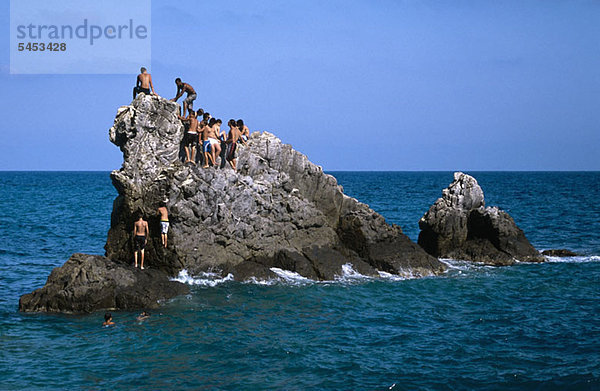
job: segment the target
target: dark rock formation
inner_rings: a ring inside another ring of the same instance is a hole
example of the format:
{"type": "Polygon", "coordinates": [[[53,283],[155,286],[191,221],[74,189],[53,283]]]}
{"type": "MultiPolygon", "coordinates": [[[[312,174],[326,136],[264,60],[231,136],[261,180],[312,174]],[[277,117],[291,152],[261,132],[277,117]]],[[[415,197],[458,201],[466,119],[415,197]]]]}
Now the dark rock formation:
{"type": "Polygon", "coordinates": [[[573,257],[578,255],[578,254],[574,252],[567,249],[548,249],[550,250],[546,250],[542,251],[542,255],[546,256],[559,257],[573,257]]]}
{"type": "Polygon", "coordinates": [[[19,303],[19,310],[26,312],[38,311],[72,313],[87,313],[102,309],[114,309],[133,310],[141,308],[153,308],[157,306],[159,300],[187,293],[189,288],[181,283],[170,281],[166,273],[157,269],[145,270],[136,269],[131,267],[124,267],[102,256],[81,254],[75,254],[61,267],[55,268],[50,275],[45,286],[21,297],[19,303]]]}
{"type": "Polygon", "coordinates": [[[87,312],[102,309],[135,309],[153,307],[158,301],[187,291],[184,287],[167,279],[185,268],[191,276],[206,272],[225,276],[231,273],[238,280],[276,277],[271,268],[285,269],[315,280],[330,280],[342,274],[342,266],[348,264],[361,274],[377,276],[380,271],[398,275],[425,276],[439,274],[446,269],[445,265],[425,252],[402,233],[400,227],[387,224],[383,217],[358,201],[343,194],[334,177],[324,174],[321,168],[271,134],[252,134],[246,147],[239,147],[238,171],[185,165],[180,162],[181,144],[184,128],[178,117],[178,105],[163,98],[139,94],[130,106],[121,107],[109,132],[111,142],[120,147],[124,160],[122,168],[110,174],[119,195],[114,202],[104,257],[76,254],[61,267],[53,271],[44,287],[21,297],[20,311],[87,312]],[[146,249],[146,272],[133,268],[132,229],[136,213],[142,213],[149,223],[150,233],[146,249]],[[170,215],[169,245],[166,249],[161,246],[158,206],[165,198],[170,215]]]}
{"type": "Polygon", "coordinates": [[[517,227],[513,219],[505,212],[495,207],[485,207],[483,191],[474,178],[468,175],[458,172],[454,176],[454,182],[447,188],[443,190],[442,197],[437,200],[419,222],[421,231],[418,240],[418,244],[434,257],[468,260],[493,265],[511,265],[517,261],[536,262],[541,262],[546,259],[529,243],[522,230],[517,227]]]}
{"type": "Polygon", "coordinates": [[[120,108],[110,133],[110,140],[120,147],[124,156],[123,168],[110,174],[119,195],[115,201],[106,248],[107,258],[126,264],[131,262],[132,252],[130,236],[135,213],[140,211],[149,219],[151,235],[147,249],[148,264],[174,274],[185,267],[191,275],[204,271],[232,273],[237,280],[275,276],[269,269],[276,266],[315,279],[330,279],[341,273],[341,265],[350,263],[361,273],[374,276],[378,270],[395,274],[430,275],[445,271],[444,264],[429,256],[403,234],[400,227],[388,225],[382,217],[367,206],[345,195],[335,179],[310,162],[306,157],[267,132],[252,134],[247,146],[239,148],[238,171],[183,165],[178,158],[183,127],[177,117],[177,105],[161,98],[139,95],[129,107],[120,108]],[[156,212],[159,202],[166,198],[170,216],[169,247],[165,250],[160,246],[159,221],[156,212]]]}

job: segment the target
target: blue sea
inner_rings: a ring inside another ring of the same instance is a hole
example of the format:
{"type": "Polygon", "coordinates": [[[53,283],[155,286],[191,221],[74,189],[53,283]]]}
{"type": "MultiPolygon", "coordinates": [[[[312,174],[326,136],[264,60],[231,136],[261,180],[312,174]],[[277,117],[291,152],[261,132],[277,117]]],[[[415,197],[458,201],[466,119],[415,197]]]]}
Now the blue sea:
{"type": "MultiPolygon", "coordinates": [[[[335,281],[316,282],[288,276],[278,281],[243,283],[198,278],[189,295],[167,301],[146,320],[139,323],[134,312],[114,312],[115,328],[101,328],[103,312],[83,316],[18,313],[18,298],[43,285],[52,269],[63,264],[73,252],[102,254],[115,194],[108,172],[0,172],[0,322],[0,390],[15,390],[367,390],[600,390],[600,172],[472,172],[484,190],[487,205],[496,205],[509,212],[537,249],[567,248],[581,254],[573,258],[552,258],[549,263],[496,268],[448,260],[449,270],[444,276],[420,279],[370,279],[348,272],[335,281]]],[[[418,237],[418,220],[452,180],[452,172],[333,172],[346,193],[366,203],[392,223],[398,224],[412,240],[418,237]]]]}

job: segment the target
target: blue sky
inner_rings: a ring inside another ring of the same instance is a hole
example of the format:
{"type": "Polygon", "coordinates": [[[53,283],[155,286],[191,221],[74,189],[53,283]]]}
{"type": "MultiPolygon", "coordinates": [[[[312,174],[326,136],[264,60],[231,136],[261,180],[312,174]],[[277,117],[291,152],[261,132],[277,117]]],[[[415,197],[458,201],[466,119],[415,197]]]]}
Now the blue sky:
{"type": "MultiPolygon", "coordinates": [[[[600,170],[600,1],[266,1],[172,2],[152,0],[152,64],[147,64],[158,93],[170,99],[175,95],[174,77],[179,77],[196,87],[199,104],[221,119],[243,118],[252,130],[269,130],[328,170],[600,170]]],[[[3,0],[0,15],[0,105],[2,112],[0,139],[0,170],[111,170],[121,167],[121,152],[107,140],[117,107],[129,104],[137,68],[128,75],[9,75],[9,1],[3,0]]]]}

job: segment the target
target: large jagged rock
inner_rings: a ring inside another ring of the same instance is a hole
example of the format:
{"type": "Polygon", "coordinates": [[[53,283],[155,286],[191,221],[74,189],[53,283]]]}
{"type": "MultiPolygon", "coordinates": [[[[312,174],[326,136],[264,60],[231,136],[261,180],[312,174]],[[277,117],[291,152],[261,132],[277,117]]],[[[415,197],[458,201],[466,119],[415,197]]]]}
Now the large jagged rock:
{"type": "Polygon", "coordinates": [[[178,106],[162,98],[140,94],[129,106],[119,109],[114,125],[110,130],[110,140],[122,149],[124,158],[123,168],[110,174],[119,195],[114,203],[110,229],[105,249],[108,258],[126,264],[131,262],[132,252],[131,233],[136,212],[142,212],[149,222],[151,234],[147,249],[148,264],[174,274],[185,267],[192,274],[207,271],[233,274],[237,280],[276,277],[269,268],[276,267],[286,269],[314,279],[331,279],[342,273],[342,264],[351,263],[356,270],[367,275],[376,275],[377,271],[422,276],[437,274],[445,270],[445,265],[429,255],[402,233],[400,227],[386,224],[384,218],[356,200],[345,195],[335,179],[310,162],[306,157],[268,132],[252,134],[247,146],[239,148],[238,171],[183,165],[179,159],[184,129],[177,117],[178,106]],[[161,248],[157,210],[162,199],[168,199],[167,205],[170,215],[169,247],[161,248]]]}
{"type": "Polygon", "coordinates": [[[87,313],[102,309],[115,309],[134,310],[142,308],[155,308],[160,300],[187,293],[189,287],[178,282],[170,281],[166,273],[157,269],[149,270],[142,270],[129,267],[124,267],[102,256],[81,254],[74,254],[63,266],[55,268],[50,275],[45,286],[21,297],[19,303],[19,310],[26,312],[42,312],[87,313]]]}
{"type": "Polygon", "coordinates": [[[342,274],[342,266],[349,264],[361,274],[377,276],[380,271],[399,275],[426,276],[442,273],[447,267],[407,238],[398,226],[388,225],[382,217],[367,206],[345,195],[335,179],[310,162],[306,157],[267,132],[252,134],[247,146],[239,148],[238,171],[181,164],[181,144],[184,128],[178,117],[178,105],[163,98],[139,94],[131,105],[119,108],[109,139],[122,150],[124,159],[122,168],[110,174],[119,195],[114,201],[110,229],[105,247],[106,257],[76,254],[61,267],[54,269],[44,287],[21,297],[19,310],[76,313],[107,309],[137,309],[153,307],[160,300],[187,292],[187,287],[168,279],[185,268],[192,275],[204,272],[220,273],[223,277],[231,273],[238,280],[276,277],[271,268],[285,269],[316,280],[330,280],[342,274]],[[150,233],[146,249],[146,271],[133,268],[132,231],[136,213],[142,213],[149,223],[150,233]],[[158,207],[165,198],[170,215],[169,245],[164,249],[161,243],[158,207]]]}
{"type": "Polygon", "coordinates": [[[541,262],[546,259],[529,243],[522,230],[518,228],[511,216],[496,207],[485,207],[484,197],[482,189],[474,178],[458,171],[454,176],[454,181],[442,193],[442,197],[437,200],[420,220],[419,225],[421,230],[418,240],[418,244],[434,257],[450,258],[473,261],[493,265],[511,265],[517,261],[532,262],[541,262]]]}

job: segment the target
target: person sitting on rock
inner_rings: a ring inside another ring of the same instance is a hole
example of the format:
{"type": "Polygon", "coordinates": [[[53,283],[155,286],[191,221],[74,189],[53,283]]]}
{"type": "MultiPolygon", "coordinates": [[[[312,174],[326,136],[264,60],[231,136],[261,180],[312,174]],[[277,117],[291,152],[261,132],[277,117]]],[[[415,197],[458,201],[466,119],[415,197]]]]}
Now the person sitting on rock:
{"type": "Polygon", "coordinates": [[[196,147],[198,143],[198,121],[196,117],[196,113],[192,109],[189,113],[187,118],[179,117],[183,123],[188,125],[188,130],[184,133],[183,143],[186,155],[186,161],[183,163],[189,163],[196,164],[195,159],[196,151],[196,147]]]}
{"type": "Polygon", "coordinates": [[[220,155],[221,151],[220,141],[219,141],[217,133],[217,120],[212,117],[206,129],[207,133],[207,140],[210,144],[211,155],[212,157],[212,161],[216,166],[216,158],[220,155]]]}
{"type": "Polygon", "coordinates": [[[140,253],[141,263],[140,265],[142,270],[144,270],[144,263],[145,247],[147,243],[147,239],[149,235],[149,231],[148,224],[143,218],[142,214],[140,213],[137,220],[134,224],[133,236],[134,242],[134,267],[138,268],[137,267],[138,263],[138,253],[140,253]]]}
{"type": "Polygon", "coordinates": [[[198,97],[194,89],[190,84],[182,82],[180,78],[175,78],[175,82],[177,86],[177,92],[176,97],[170,101],[175,102],[183,95],[184,92],[187,93],[187,97],[183,102],[183,113],[185,114],[189,110],[193,110],[193,102],[198,97]]]}
{"type": "Polygon", "coordinates": [[[246,144],[249,138],[249,130],[242,119],[238,119],[236,125],[237,123],[237,127],[240,132],[240,136],[239,140],[242,144],[246,144]]]}
{"type": "Polygon", "coordinates": [[[231,118],[228,122],[228,126],[230,127],[228,136],[226,142],[226,150],[225,157],[227,161],[231,166],[234,171],[236,170],[236,161],[235,154],[237,146],[238,139],[240,138],[240,132],[236,125],[236,121],[231,118]]]}
{"type": "Polygon", "coordinates": [[[110,312],[106,312],[108,313],[105,313],[104,318],[103,327],[107,327],[115,325],[115,324],[112,320],[112,315],[110,312]]]}
{"type": "Polygon", "coordinates": [[[140,72],[141,72],[137,77],[136,85],[133,90],[133,99],[135,99],[138,93],[142,92],[147,95],[155,94],[153,86],[151,74],[147,73],[146,67],[141,67],[140,72]]]}
{"type": "Polygon", "coordinates": [[[166,201],[162,201],[158,209],[158,213],[160,216],[161,232],[161,236],[163,247],[166,248],[167,246],[167,239],[169,226],[169,222],[168,211],[166,207],[166,201]]]}

